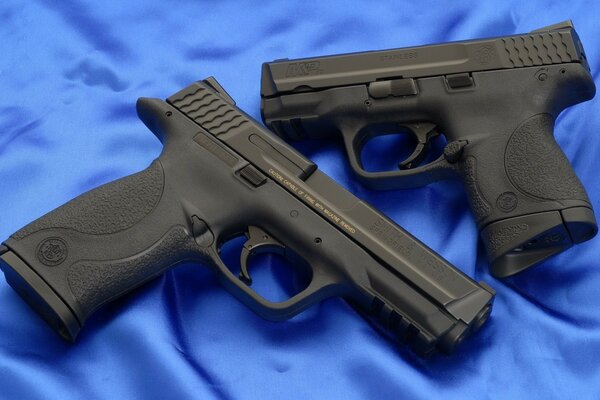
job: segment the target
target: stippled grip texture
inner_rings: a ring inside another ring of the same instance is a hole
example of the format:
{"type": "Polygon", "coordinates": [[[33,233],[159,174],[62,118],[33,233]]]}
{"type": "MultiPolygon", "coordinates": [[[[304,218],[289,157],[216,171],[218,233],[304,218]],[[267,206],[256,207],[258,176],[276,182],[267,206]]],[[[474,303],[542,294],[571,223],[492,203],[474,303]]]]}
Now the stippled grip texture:
{"type": "Polygon", "coordinates": [[[13,234],[13,238],[18,240],[38,231],[51,228],[63,228],[94,235],[113,234],[131,227],[137,223],[155,208],[159,201],[163,190],[164,180],[162,170],[158,162],[154,162],[146,170],[105,185],[84,194],[70,201],[58,209],[40,218],[13,234]]]}
{"type": "Polygon", "coordinates": [[[99,187],[82,195],[35,221],[14,234],[5,242],[8,247],[42,278],[72,311],[81,325],[94,310],[160,274],[166,269],[184,260],[206,260],[205,254],[196,243],[191,235],[188,223],[176,209],[177,202],[174,193],[169,193],[165,187],[165,178],[161,163],[157,160],[143,171],[99,187]]]}
{"type": "Polygon", "coordinates": [[[464,159],[462,171],[463,175],[463,181],[468,197],[471,209],[477,221],[480,222],[488,217],[492,211],[491,205],[483,193],[478,181],[478,170],[477,157],[469,156],[464,159]]]}
{"type": "Polygon", "coordinates": [[[149,248],[131,256],[114,260],[93,261],[87,260],[78,262],[70,266],[67,273],[68,287],[81,308],[81,312],[88,315],[101,305],[155,277],[169,267],[185,260],[198,259],[197,245],[184,227],[180,226],[175,226],[149,248]]]}
{"type": "Polygon", "coordinates": [[[523,121],[512,131],[490,136],[494,140],[489,140],[484,143],[467,147],[461,165],[463,180],[471,208],[480,229],[493,222],[514,217],[581,206],[591,207],[586,192],[563,152],[556,142],[553,135],[554,120],[551,115],[543,113],[534,115],[523,121]]]}
{"type": "Polygon", "coordinates": [[[518,272],[575,244],[592,238],[596,231],[596,224],[586,192],[573,170],[568,160],[553,137],[554,118],[546,113],[540,113],[525,119],[513,129],[491,135],[486,142],[472,144],[461,163],[464,181],[471,208],[476,219],[491,263],[492,273],[497,276],[507,276],[518,272]]]}
{"type": "Polygon", "coordinates": [[[572,169],[569,162],[553,137],[554,119],[548,114],[538,114],[525,121],[510,137],[505,153],[505,166],[509,178],[518,190],[530,196],[543,200],[581,200],[589,202],[584,188],[572,169]]]}

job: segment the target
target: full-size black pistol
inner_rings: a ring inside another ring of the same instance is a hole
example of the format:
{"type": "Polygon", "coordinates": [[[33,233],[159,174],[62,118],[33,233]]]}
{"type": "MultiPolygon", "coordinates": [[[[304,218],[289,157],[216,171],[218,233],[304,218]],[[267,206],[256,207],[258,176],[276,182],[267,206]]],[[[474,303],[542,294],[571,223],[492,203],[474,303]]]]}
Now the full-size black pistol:
{"type": "Polygon", "coordinates": [[[474,282],[397,225],[320,172],[314,164],[240,110],[213,77],[185,88],[166,100],[142,98],[136,103],[139,117],[164,145],[162,153],[146,170],[105,185],[84,194],[17,231],[0,246],[0,265],[9,283],[66,339],[74,340],[85,321],[95,310],[182,262],[198,262],[215,270],[226,289],[258,314],[270,320],[284,320],[329,297],[340,295],[387,333],[408,344],[420,355],[437,351],[452,352],[459,342],[483,325],[490,314],[494,293],[487,285],[474,282]],[[297,293],[283,302],[271,302],[254,292],[248,262],[255,254],[271,252],[284,257],[299,274],[297,293]],[[225,265],[219,254],[224,244],[241,235],[247,236],[240,253],[239,275],[225,265]]]}
{"type": "Polygon", "coordinates": [[[265,124],[285,139],[317,138],[338,134],[342,135],[352,169],[364,184],[373,189],[414,188],[442,179],[457,178],[462,180],[491,264],[491,272],[498,277],[512,275],[576,244],[591,239],[598,231],[592,207],[585,190],[553,136],[554,123],[561,110],[594,97],[595,87],[581,42],[571,22],[567,21],[525,34],[425,46],[293,60],[283,60],[262,64],[261,109],[265,124]],[[400,131],[410,132],[416,140],[415,150],[396,170],[375,172],[365,170],[361,157],[362,148],[372,137],[400,131]],[[447,142],[441,155],[430,163],[423,163],[431,140],[442,133],[447,142]]]}

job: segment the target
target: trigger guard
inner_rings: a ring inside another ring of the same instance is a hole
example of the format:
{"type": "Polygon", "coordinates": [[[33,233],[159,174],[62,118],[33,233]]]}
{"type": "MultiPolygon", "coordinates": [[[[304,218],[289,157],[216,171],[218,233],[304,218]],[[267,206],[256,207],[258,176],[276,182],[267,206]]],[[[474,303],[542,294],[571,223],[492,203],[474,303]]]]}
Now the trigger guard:
{"type": "MultiPolygon", "coordinates": [[[[281,244],[285,258],[295,264],[304,262],[311,271],[311,280],[306,288],[288,299],[280,302],[269,301],[256,292],[229,269],[220,257],[216,240],[210,247],[207,255],[211,261],[209,265],[214,269],[222,285],[234,296],[258,315],[270,321],[281,321],[286,320],[296,315],[312,305],[333,296],[341,296],[345,293],[346,287],[341,278],[325,268],[319,266],[318,261],[316,266],[312,266],[302,257],[296,253],[290,248],[281,244]]],[[[255,233],[263,231],[255,227],[249,227],[247,237],[252,238],[255,233]]],[[[250,250],[257,248],[253,245],[250,250]]]]}
{"type": "Polygon", "coordinates": [[[454,162],[450,163],[443,153],[435,160],[425,165],[416,167],[409,169],[402,169],[390,171],[370,172],[365,170],[360,159],[360,154],[364,140],[364,135],[359,134],[364,127],[349,126],[347,125],[342,127],[345,147],[349,162],[352,169],[361,183],[369,189],[378,190],[385,190],[402,189],[422,187],[434,182],[447,179],[458,179],[460,176],[459,163],[454,162]]]}

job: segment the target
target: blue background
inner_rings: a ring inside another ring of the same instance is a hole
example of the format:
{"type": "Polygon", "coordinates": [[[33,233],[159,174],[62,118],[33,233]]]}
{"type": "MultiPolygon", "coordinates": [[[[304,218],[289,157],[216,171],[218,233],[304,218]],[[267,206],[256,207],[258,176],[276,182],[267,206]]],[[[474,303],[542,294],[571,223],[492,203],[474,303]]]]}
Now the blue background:
{"type": "MultiPolygon", "coordinates": [[[[396,398],[417,399],[598,398],[600,391],[600,273],[598,257],[600,239],[596,238],[511,279],[501,281],[491,278],[460,183],[445,182],[414,190],[372,193],[358,184],[352,176],[339,141],[298,144],[322,169],[360,197],[367,200],[475,279],[485,281],[498,290],[494,312],[489,324],[454,356],[423,360],[380,336],[340,299],[328,300],[287,323],[265,323],[224,291],[207,269],[187,264],[101,310],[87,325],[76,345],[66,344],[0,279],[0,398],[29,399],[200,398],[204,399],[307,398],[396,398]]],[[[4,238],[29,222],[91,188],[145,168],[160,153],[160,144],[136,117],[134,103],[139,96],[166,97],[194,81],[214,74],[245,111],[259,118],[259,83],[261,62],[284,57],[294,58],[334,53],[388,48],[525,32],[572,17],[585,46],[597,85],[600,68],[600,3],[579,1],[431,2],[348,2],[272,1],[250,2],[133,1],[129,2],[38,1],[3,0],[0,9],[0,238],[4,238]]],[[[600,97],[567,110],[558,119],[555,135],[587,189],[594,207],[599,210],[600,97]]],[[[259,271],[263,289],[269,287],[271,262],[259,271]]]]}

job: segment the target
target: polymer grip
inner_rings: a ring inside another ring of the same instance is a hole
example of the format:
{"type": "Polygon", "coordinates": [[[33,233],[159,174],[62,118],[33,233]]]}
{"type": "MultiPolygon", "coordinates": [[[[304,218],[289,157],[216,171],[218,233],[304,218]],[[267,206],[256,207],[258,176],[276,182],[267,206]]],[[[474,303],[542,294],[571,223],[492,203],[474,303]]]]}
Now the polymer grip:
{"type": "Polygon", "coordinates": [[[584,188],[572,169],[568,160],[553,137],[554,118],[548,114],[537,114],[522,122],[513,133],[503,136],[508,140],[503,145],[504,153],[497,153],[498,143],[482,143],[471,147],[466,145],[464,157],[460,163],[463,180],[471,208],[478,224],[482,227],[481,235],[491,262],[492,273],[498,277],[506,277],[529,267],[573,245],[590,239],[597,233],[597,226],[592,208],[584,188]],[[506,218],[507,214],[517,215],[506,218]],[[486,221],[494,221],[486,225],[486,221]]]}
{"type": "Polygon", "coordinates": [[[165,187],[165,178],[160,160],[155,160],[146,170],[99,187],[84,194],[49,213],[13,234],[5,243],[10,252],[2,256],[2,265],[10,284],[16,289],[67,339],[74,340],[85,320],[99,307],[161,274],[166,269],[185,260],[207,260],[189,233],[184,220],[166,205],[174,199],[165,187]],[[38,298],[43,294],[54,302],[61,301],[65,307],[44,308],[44,299],[38,298]]]}

